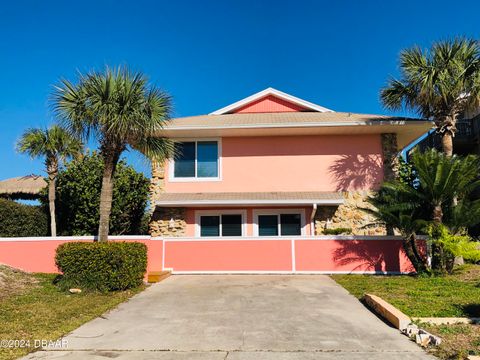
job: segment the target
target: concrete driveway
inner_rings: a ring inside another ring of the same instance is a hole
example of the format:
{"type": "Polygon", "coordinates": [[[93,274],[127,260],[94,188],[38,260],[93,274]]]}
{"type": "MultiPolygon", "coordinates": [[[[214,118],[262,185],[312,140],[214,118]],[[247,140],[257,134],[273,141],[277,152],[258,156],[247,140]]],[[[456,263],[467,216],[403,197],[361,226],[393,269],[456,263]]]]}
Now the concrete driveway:
{"type": "Polygon", "coordinates": [[[107,358],[126,359],[198,360],[211,359],[245,360],[250,359],[268,360],[331,359],[405,359],[432,359],[423,350],[373,315],[351,295],[327,276],[307,275],[284,276],[280,275],[191,275],[177,275],[151,287],[109,313],[82,326],[64,338],[68,347],[54,351],[43,351],[31,354],[25,359],[103,359],[107,358]]]}

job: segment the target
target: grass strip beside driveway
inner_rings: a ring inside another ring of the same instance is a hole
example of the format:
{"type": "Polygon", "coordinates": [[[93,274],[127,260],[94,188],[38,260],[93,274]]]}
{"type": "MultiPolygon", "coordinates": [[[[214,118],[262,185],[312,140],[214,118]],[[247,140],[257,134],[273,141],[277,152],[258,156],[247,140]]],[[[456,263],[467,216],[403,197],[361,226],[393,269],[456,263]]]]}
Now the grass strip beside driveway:
{"type": "Polygon", "coordinates": [[[115,307],[143,289],[143,287],[138,289],[118,292],[104,293],[87,292],[75,295],[60,291],[52,282],[56,276],[52,274],[23,274],[16,275],[22,278],[24,285],[17,291],[13,292],[8,296],[0,298],[0,340],[17,340],[30,341],[30,347],[0,348],[0,360],[14,359],[34,350],[33,346],[35,340],[55,340],[85,323],[101,315],[107,311],[115,307]],[[30,276],[32,281],[26,281],[25,276],[30,276]]]}
{"type": "Polygon", "coordinates": [[[399,276],[348,275],[333,275],[332,278],[360,300],[365,293],[376,294],[411,317],[480,317],[480,265],[466,265],[454,271],[454,274],[443,277],[399,276]]]}

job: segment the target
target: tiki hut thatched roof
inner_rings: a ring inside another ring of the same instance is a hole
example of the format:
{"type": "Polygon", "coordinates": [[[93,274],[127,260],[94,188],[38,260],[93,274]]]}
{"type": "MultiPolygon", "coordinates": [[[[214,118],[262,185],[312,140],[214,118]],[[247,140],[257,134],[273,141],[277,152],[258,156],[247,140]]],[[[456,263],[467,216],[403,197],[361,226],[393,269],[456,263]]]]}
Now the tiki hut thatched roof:
{"type": "Polygon", "coordinates": [[[32,174],[27,176],[17,177],[0,181],[0,197],[6,197],[14,199],[35,199],[39,197],[41,190],[47,186],[47,182],[45,180],[42,176],[32,174]]]}

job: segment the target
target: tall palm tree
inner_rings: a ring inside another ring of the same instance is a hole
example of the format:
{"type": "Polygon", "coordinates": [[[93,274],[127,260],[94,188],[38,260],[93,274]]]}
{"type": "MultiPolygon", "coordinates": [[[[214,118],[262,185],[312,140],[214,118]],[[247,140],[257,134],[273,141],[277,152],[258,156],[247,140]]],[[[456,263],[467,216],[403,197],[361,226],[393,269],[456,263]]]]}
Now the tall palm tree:
{"type": "Polygon", "coordinates": [[[53,107],[61,123],[70,131],[83,139],[87,139],[91,135],[99,142],[100,152],[104,162],[104,167],[100,203],[100,217],[98,233],[98,241],[108,241],[109,223],[112,201],[113,177],[118,160],[124,151],[130,149],[138,150],[148,158],[158,161],[163,161],[172,155],[174,150],[173,143],[167,139],[158,136],[158,132],[162,129],[169,119],[171,108],[170,96],[149,84],[147,78],[141,73],[133,73],[125,67],[120,67],[113,69],[107,67],[103,72],[91,72],[84,75],[80,75],[77,83],[73,83],[67,80],[62,80],[53,93],[53,107]]]}
{"type": "Polygon", "coordinates": [[[456,124],[458,117],[466,111],[476,109],[480,104],[480,49],[478,41],[461,38],[457,39],[435,43],[429,51],[424,51],[418,47],[413,48],[402,51],[400,55],[400,65],[401,75],[400,79],[390,79],[387,86],[381,90],[381,100],[387,109],[396,110],[403,109],[415,111],[424,118],[431,119],[435,122],[437,133],[441,135],[443,152],[451,157],[453,150],[453,144],[452,140],[456,131],[456,124]]]}
{"type": "Polygon", "coordinates": [[[30,129],[26,130],[17,143],[17,151],[28,154],[33,158],[44,157],[45,159],[46,170],[48,175],[48,195],[50,216],[51,228],[51,236],[56,236],[55,198],[55,184],[59,169],[60,162],[64,162],[67,158],[74,157],[81,153],[83,146],[80,141],[62,128],[56,125],[46,129],[30,129]]]}

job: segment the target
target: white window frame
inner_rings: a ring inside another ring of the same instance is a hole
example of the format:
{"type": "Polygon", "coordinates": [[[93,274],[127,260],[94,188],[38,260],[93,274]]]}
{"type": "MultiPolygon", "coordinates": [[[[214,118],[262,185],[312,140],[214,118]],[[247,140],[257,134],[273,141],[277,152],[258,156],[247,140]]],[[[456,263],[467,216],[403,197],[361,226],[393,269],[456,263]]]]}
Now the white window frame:
{"type": "Polygon", "coordinates": [[[221,215],[241,215],[241,237],[245,237],[247,229],[246,218],[247,220],[247,214],[246,210],[230,210],[195,210],[195,237],[202,238],[209,238],[207,237],[201,237],[201,224],[200,220],[201,216],[220,216],[219,233],[220,234],[218,237],[216,236],[213,238],[234,238],[237,236],[222,236],[222,226],[221,215]]]}
{"type": "Polygon", "coordinates": [[[169,160],[169,182],[203,182],[222,181],[222,138],[181,138],[172,140],[175,142],[195,142],[195,177],[175,177],[174,166],[175,162],[174,158],[169,160]],[[197,150],[198,142],[205,142],[212,141],[217,142],[217,149],[218,153],[217,156],[218,162],[217,160],[218,172],[217,170],[218,177],[203,177],[201,178],[196,176],[197,170],[197,156],[198,152],[197,150]]]}
{"type": "MultiPolygon", "coordinates": [[[[259,215],[276,215],[278,220],[278,235],[273,237],[287,237],[305,236],[306,232],[305,209],[261,209],[255,210],[254,208],[253,213],[253,235],[260,237],[259,232],[259,221],[258,219],[259,215]],[[281,235],[281,220],[279,216],[283,214],[300,214],[301,224],[301,235],[281,235]]],[[[260,236],[263,237],[269,237],[267,236],[260,236]]]]}

